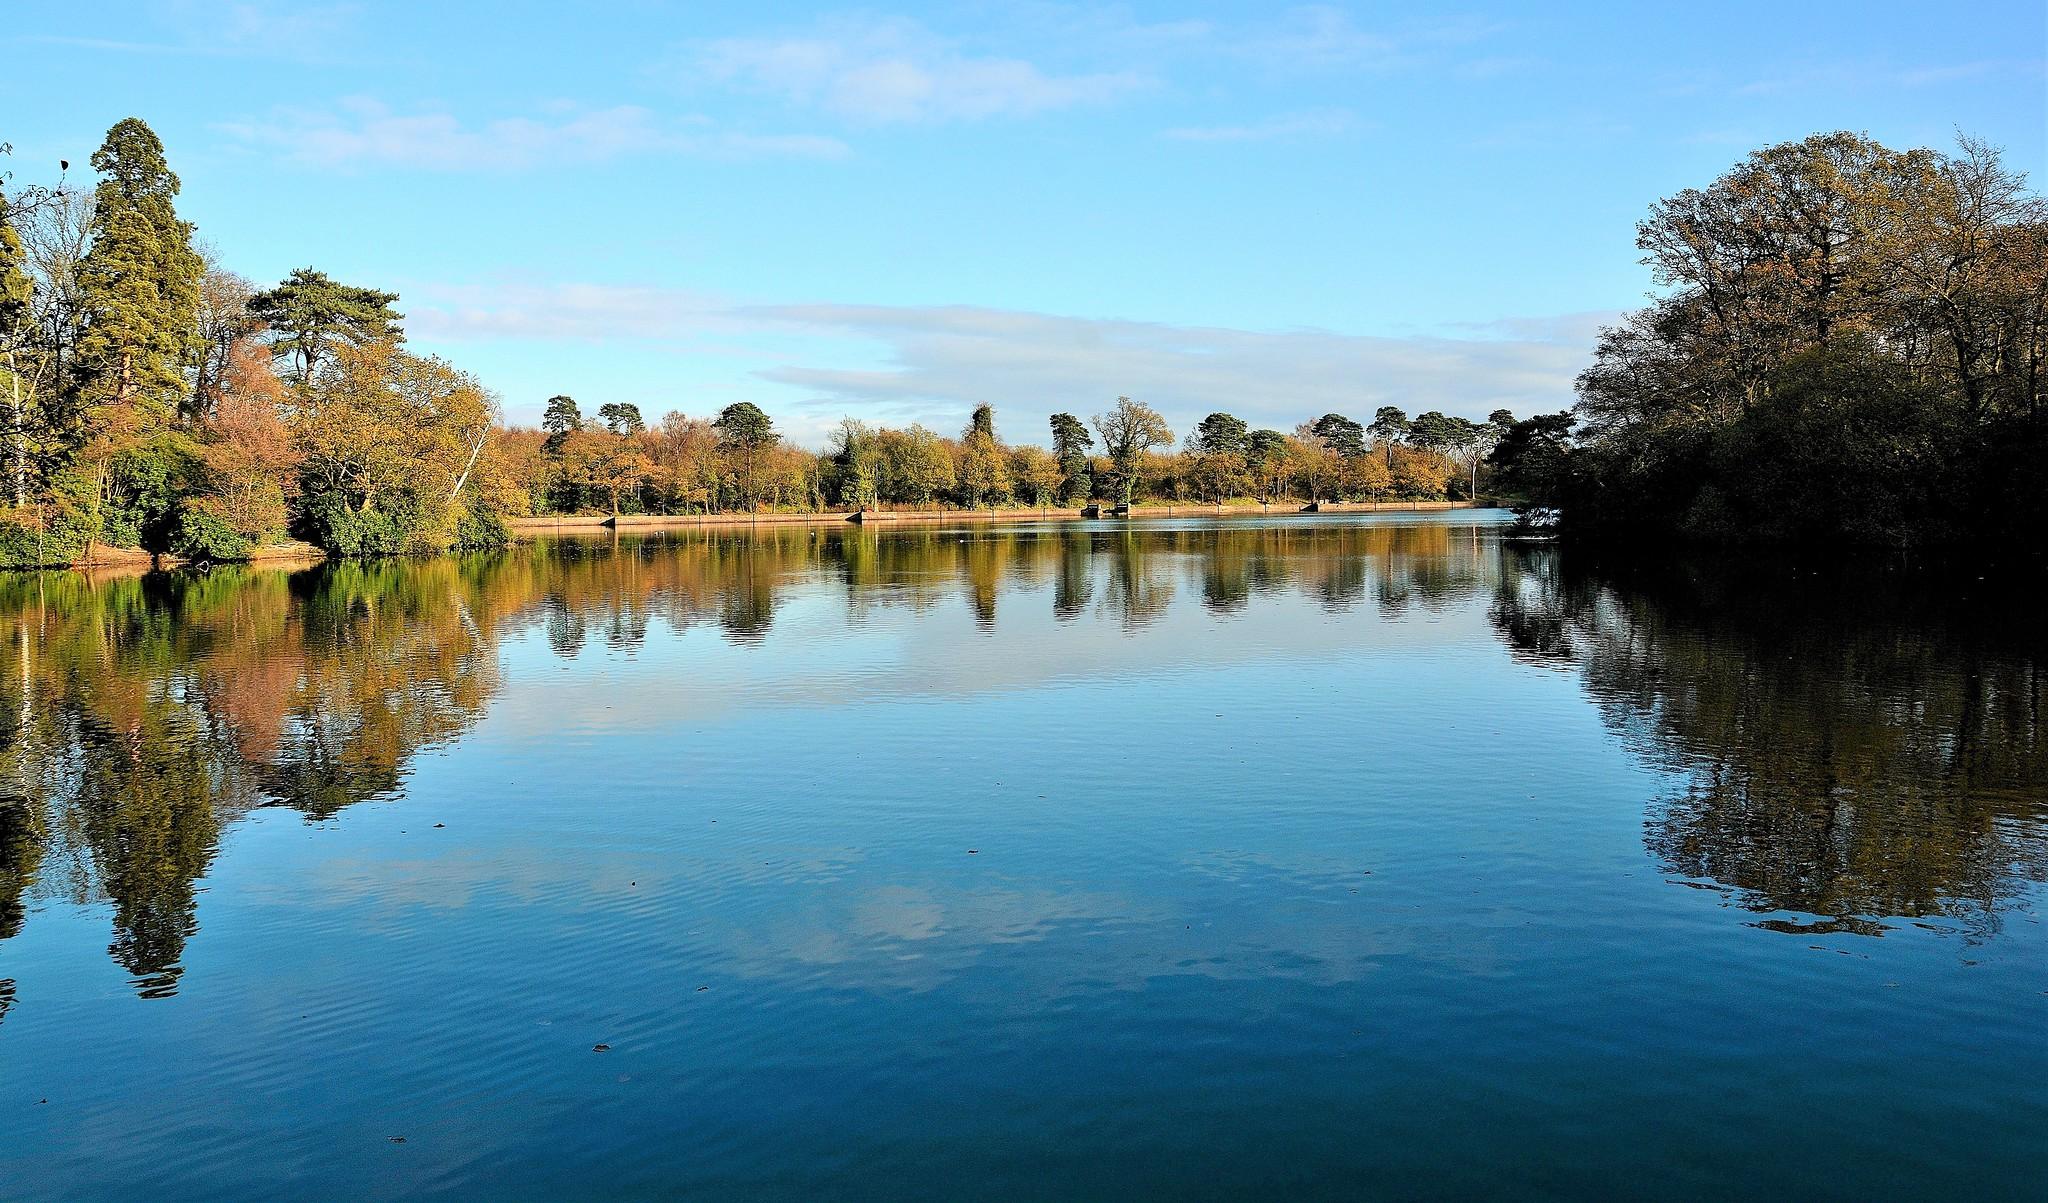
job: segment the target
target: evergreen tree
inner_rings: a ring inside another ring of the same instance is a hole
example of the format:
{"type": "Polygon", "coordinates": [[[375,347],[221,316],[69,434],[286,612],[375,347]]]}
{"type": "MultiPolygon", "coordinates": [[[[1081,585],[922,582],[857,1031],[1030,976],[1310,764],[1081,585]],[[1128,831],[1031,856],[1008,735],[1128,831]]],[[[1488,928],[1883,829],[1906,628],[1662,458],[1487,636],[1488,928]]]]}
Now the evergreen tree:
{"type": "Polygon", "coordinates": [[[90,163],[103,176],[95,191],[91,247],[78,268],[78,276],[87,323],[78,349],[90,402],[169,409],[183,393],[182,367],[198,356],[197,305],[202,262],[191,244],[192,226],[177,217],[173,203],[181,185],[167,165],[160,140],[141,120],[130,118],[115,124],[90,163]]]}
{"type": "Polygon", "coordinates": [[[340,283],[311,268],[297,269],[277,287],[257,295],[248,302],[248,311],[272,329],[272,353],[294,359],[300,385],[310,384],[313,371],[338,341],[360,346],[370,342],[402,342],[404,337],[400,324],[403,316],[392,309],[398,294],[340,283]]]}
{"type": "Polygon", "coordinates": [[[612,434],[619,436],[636,436],[646,431],[646,424],[637,406],[632,403],[607,403],[598,410],[598,417],[612,434]]]}
{"type": "Polygon", "coordinates": [[[1087,426],[1071,413],[1054,413],[1050,419],[1054,455],[1062,476],[1059,496],[1068,501],[1086,498],[1094,490],[1088,452],[1094,446],[1094,439],[1087,426]]]}
{"type": "Polygon", "coordinates": [[[738,402],[726,407],[713,423],[720,449],[732,456],[738,469],[738,482],[744,503],[750,510],[757,503],[761,490],[761,455],[778,442],[779,438],[768,415],[750,402],[738,402]]]}
{"type": "Polygon", "coordinates": [[[1394,446],[1409,434],[1410,424],[1405,412],[1396,407],[1384,406],[1377,410],[1374,420],[1369,428],[1369,433],[1383,446],[1390,469],[1394,446]]]}
{"type": "Polygon", "coordinates": [[[1357,422],[1342,415],[1331,413],[1322,416],[1310,424],[1310,429],[1329,451],[1347,460],[1364,454],[1364,428],[1357,422]]]}
{"type": "Polygon", "coordinates": [[[1211,413],[1197,425],[1192,441],[1195,451],[1212,454],[1244,454],[1247,448],[1248,424],[1229,413],[1211,413]]]}
{"type": "Polygon", "coordinates": [[[542,448],[546,454],[558,458],[570,436],[583,428],[583,419],[577,404],[572,397],[558,393],[548,399],[541,426],[548,434],[542,448]]]}

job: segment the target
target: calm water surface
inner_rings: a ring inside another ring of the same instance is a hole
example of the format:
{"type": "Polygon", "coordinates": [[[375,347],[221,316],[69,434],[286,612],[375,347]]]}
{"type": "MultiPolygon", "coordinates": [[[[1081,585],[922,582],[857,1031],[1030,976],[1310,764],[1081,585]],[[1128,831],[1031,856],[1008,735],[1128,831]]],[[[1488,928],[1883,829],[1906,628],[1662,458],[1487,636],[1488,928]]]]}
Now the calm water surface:
{"type": "Polygon", "coordinates": [[[1621,571],[1501,538],[1497,514],[896,530],[792,529],[541,543],[489,558],[92,581],[77,575],[0,577],[0,1198],[952,1199],[1635,1197],[2042,1198],[2048,1183],[2048,784],[2039,610],[1967,581],[1682,565],[1621,571]]]}

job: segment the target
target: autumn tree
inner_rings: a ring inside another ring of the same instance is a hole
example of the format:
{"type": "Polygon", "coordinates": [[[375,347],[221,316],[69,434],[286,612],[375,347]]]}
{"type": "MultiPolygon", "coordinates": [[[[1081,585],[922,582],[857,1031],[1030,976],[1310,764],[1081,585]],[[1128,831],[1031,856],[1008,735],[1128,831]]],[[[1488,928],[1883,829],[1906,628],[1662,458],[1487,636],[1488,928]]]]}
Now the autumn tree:
{"type": "Polygon", "coordinates": [[[1172,446],[1173,435],[1164,418],[1155,409],[1121,395],[1110,410],[1094,417],[1093,422],[1111,462],[1118,496],[1124,505],[1129,505],[1140,481],[1145,456],[1148,452],[1172,446]]]}
{"type": "Polygon", "coordinates": [[[262,328],[262,322],[247,308],[255,293],[247,280],[215,263],[210,252],[201,251],[202,272],[198,283],[196,318],[199,351],[192,365],[190,390],[186,393],[180,415],[187,423],[203,422],[223,396],[232,364],[241,346],[262,328]]]}
{"type": "Polygon", "coordinates": [[[615,428],[572,442],[573,454],[579,462],[577,475],[605,493],[609,500],[611,516],[615,519],[620,515],[622,498],[629,493],[637,495],[653,464],[640,444],[639,432],[627,433],[615,428]]]}
{"type": "Polygon", "coordinates": [[[1024,445],[1010,450],[1009,476],[1018,495],[1029,500],[1030,504],[1042,508],[1052,505],[1059,497],[1066,478],[1059,461],[1052,453],[1033,445],[1024,445]]]}
{"type": "Polygon", "coordinates": [[[482,533],[465,527],[465,520],[484,517],[486,499],[465,492],[494,434],[496,405],[475,380],[437,359],[409,355],[389,342],[343,343],[334,347],[331,364],[295,408],[291,426],[302,460],[301,474],[309,530],[323,546],[351,554],[444,548],[471,541],[482,533]]]}
{"type": "Polygon", "coordinates": [[[1008,498],[1011,490],[1007,454],[995,435],[993,408],[985,404],[976,407],[963,434],[957,478],[963,501],[971,508],[986,504],[993,506],[1008,498]]]}
{"type": "Polygon", "coordinates": [[[708,512],[716,505],[720,476],[717,434],[709,422],[677,412],[664,414],[650,441],[651,477],[667,512],[697,508],[708,512]]]}
{"type": "Polygon", "coordinates": [[[1293,438],[1291,460],[1297,479],[1303,487],[1303,495],[1310,503],[1326,499],[1325,486],[1332,483],[1339,467],[1339,458],[1317,432],[1313,422],[1304,422],[1296,427],[1293,438]]]}
{"type": "Polygon", "coordinates": [[[204,481],[203,490],[183,503],[172,548],[186,557],[211,560],[240,558],[252,548],[283,536],[289,521],[287,502],[298,475],[299,453],[284,415],[290,399],[271,369],[271,356],[259,346],[245,340],[233,345],[201,428],[204,481]]]}

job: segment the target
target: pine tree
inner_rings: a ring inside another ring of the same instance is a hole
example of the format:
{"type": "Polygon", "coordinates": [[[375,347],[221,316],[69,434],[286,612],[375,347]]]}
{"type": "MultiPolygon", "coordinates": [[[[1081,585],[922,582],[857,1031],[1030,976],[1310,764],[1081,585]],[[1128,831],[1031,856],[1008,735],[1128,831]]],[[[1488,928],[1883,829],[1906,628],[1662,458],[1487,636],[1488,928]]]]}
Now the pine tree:
{"type": "Polygon", "coordinates": [[[343,284],[312,268],[295,269],[280,285],[250,299],[248,311],[271,327],[273,354],[289,357],[297,362],[299,384],[309,386],[314,370],[339,342],[359,346],[374,342],[403,342],[402,316],[391,308],[398,298],[396,293],[343,284]]]}
{"type": "Polygon", "coordinates": [[[116,123],[90,161],[102,178],[95,191],[92,243],[77,272],[87,322],[78,348],[87,405],[137,406],[154,416],[170,411],[184,391],[180,369],[199,354],[197,308],[202,261],[191,245],[192,226],[177,217],[173,203],[181,185],[167,165],[160,140],[141,120],[132,118],[116,123]]]}

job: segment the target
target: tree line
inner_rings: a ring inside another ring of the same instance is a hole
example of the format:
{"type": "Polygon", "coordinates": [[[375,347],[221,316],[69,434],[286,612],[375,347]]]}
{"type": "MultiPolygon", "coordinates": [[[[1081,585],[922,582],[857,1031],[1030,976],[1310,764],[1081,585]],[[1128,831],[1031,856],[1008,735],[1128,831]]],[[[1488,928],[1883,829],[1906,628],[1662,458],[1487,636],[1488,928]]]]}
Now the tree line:
{"type": "Polygon", "coordinates": [[[1064,411],[1049,418],[1049,446],[1007,444],[997,433],[993,407],[978,405],[957,438],[915,424],[901,430],[844,418],[822,451],[808,451],[782,438],[766,414],[750,402],[735,403],[708,420],[670,412],[651,426],[635,405],[609,402],[588,416],[571,396],[550,399],[540,428],[506,430],[502,441],[508,477],[520,483],[530,513],[696,514],[773,509],[963,508],[1071,506],[1097,500],[1192,502],[1425,499],[1473,497],[1488,469],[1485,458],[1515,420],[1503,409],[1481,424],[1431,411],[1412,418],[1396,407],[1381,407],[1369,426],[1332,412],[1288,432],[1256,428],[1226,412],[1208,414],[1176,445],[1171,427],[1154,408],[1125,396],[1087,421],[1064,411]]]}
{"type": "Polygon", "coordinates": [[[767,509],[1040,505],[1088,502],[1365,499],[1469,497],[1480,489],[1486,456],[1513,420],[1502,410],[1484,422],[1384,407],[1366,424],[1330,413],[1283,434],[1219,412],[1204,418],[1180,445],[1159,412],[1125,396],[1087,422],[1068,412],[1051,417],[1049,447],[1005,444],[988,405],[977,408],[958,437],[844,420],[821,452],[795,446],[754,403],[740,402],[707,419],[671,413],[650,425],[634,404],[607,402],[588,415],[569,395],[551,397],[540,428],[506,427],[496,397],[455,365],[408,351],[398,295],[303,268],[265,289],[221,266],[175,207],[181,185],[155,132],[133,117],[115,124],[90,160],[96,183],[0,187],[0,567],[55,565],[148,552],[201,561],[242,560],[295,540],[341,556],[431,552],[504,544],[507,517],[574,512],[702,513],[767,509]]]}
{"type": "Polygon", "coordinates": [[[1994,148],[1964,136],[1954,152],[1895,149],[1840,131],[1768,147],[1752,154],[1711,184],[1658,201],[1638,228],[1636,241],[1663,294],[1602,334],[1592,364],[1578,377],[1576,409],[1516,424],[1492,456],[1503,487],[1577,534],[1598,537],[1672,534],[1721,541],[1843,542],[1910,547],[1994,539],[2038,549],[2048,509],[2048,209],[1994,148]]]}

